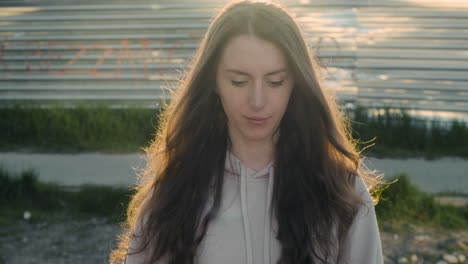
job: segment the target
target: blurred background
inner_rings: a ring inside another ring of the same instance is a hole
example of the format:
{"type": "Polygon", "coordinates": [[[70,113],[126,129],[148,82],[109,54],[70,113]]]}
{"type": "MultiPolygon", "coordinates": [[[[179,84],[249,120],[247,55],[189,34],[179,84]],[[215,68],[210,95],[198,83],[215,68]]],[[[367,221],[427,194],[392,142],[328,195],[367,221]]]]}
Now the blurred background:
{"type": "MultiPolygon", "coordinates": [[[[228,1],[218,0],[134,1],[112,0],[83,1],[75,0],[2,0],[0,8],[0,263],[105,263],[119,231],[118,223],[124,219],[126,204],[145,162],[143,149],[154,136],[161,104],[171,99],[170,89],[175,89],[209,24],[211,17],[228,1]]],[[[376,205],[386,263],[468,263],[468,132],[468,0],[344,0],[280,1],[294,14],[304,32],[310,48],[321,66],[325,87],[335,92],[343,114],[351,119],[352,132],[365,158],[363,165],[383,173],[386,181],[394,183],[379,190],[381,201],[376,205]]]]}

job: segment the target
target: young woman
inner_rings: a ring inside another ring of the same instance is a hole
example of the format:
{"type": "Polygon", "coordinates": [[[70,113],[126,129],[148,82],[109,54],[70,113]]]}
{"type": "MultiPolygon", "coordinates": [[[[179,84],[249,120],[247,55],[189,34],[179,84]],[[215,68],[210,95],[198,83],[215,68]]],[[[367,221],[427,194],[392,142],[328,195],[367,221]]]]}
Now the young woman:
{"type": "Polygon", "coordinates": [[[361,155],[356,149],[346,121],[341,115],[334,94],[324,88],[318,67],[297,24],[289,13],[277,4],[249,1],[241,1],[227,5],[213,20],[175,96],[160,118],[160,127],[155,139],[147,149],[148,163],[142,179],[128,208],[127,231],[121,237],[120,247],[111,254],[111,262],[132,264],[139,263],[267,264],[330,263],[371,264],[383,263],[381,245],[373,201],[368,190],[376,181],[361,165],[361,155]]]}

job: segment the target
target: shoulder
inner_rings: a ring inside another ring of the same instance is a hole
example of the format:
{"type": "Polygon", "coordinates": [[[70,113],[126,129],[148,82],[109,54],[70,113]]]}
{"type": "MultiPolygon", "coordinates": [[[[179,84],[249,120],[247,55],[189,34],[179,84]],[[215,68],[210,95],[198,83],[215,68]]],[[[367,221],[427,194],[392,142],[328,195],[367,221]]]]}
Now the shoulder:
{"type": "Polygon", "coordinates": [[[377,264],[375,263],[383,264],[383,256],[378,225],[375,210],[374,203],[364,179],[360,176],[356,176],[355,187],[356,192],[363,202],[360,206],[351,226],[348,239],[348,246],[346,249],[348,256],[349,263],[353,264],[357,263],[362,264],[377,264]]]}
{"type": "Polygon", "coordinates": [[[354,187],[355,193],[360,200],[358,204],[358,213],[357,218],[362,217],[368,214],[369,212],[374,213],[375,209],[374,200],[370,193],[369,189],[365,181],[361,176],[357,175],[355,179],[355,185],[354,187]]]}
{"type": "Polygon", "coordinates": [[[365,181],[361,176],[357,175],[355,177],[355,182],[354,187],[356,194],[364,200],[367,201],[372,201],[371,195],[370,194],[369,189],[365,181]]]}

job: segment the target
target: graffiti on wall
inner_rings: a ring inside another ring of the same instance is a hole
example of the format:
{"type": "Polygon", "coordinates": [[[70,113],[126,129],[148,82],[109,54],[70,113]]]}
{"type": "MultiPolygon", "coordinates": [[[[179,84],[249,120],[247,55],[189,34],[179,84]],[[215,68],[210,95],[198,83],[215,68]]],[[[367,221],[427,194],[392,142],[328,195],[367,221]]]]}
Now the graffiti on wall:
{"type": "Polygon", "coordinates": [[[155,75],[163,76],[169,72],[173,72],[174,68],[164,66],[163,63],[167,62],[171,62],[177,49],[182,48],[184,45],[197,39],[195,35],[188,38],[182,39],[169,43],[164,39],[157,40],[159,49],[152,49],[150,39],[143,38],[138,40],[138,48],[130,47],[130,41],[127,39],[120,39],[118,46],[100,43],[80,44],[73,43],[69,44],[57,41],[24,41],[22,45],[30,47],[19,51],[21,60],[19,69],[17,61],[16,67],[12,67],[12,60],[9,52],[14,51],[7,49],[7,39],[0,40],[0,68],[10,76],[18,72],[27,73],[40,73],[54,75],[66,75],[81,74],[90,75],[98,77],[120,77],[124,69],[123,64],[128,72],[130,70],[136,78],[141,78],[148,79],[155,75]],[[109,69],[103,69],[103,65],[109,65],[110,60],[114,66],[110,72],[109,69]],[[73,67],[85,61],[88,67],[73,67]],[[99,55],[93,56],[94,60],[90,61],[90,56],[86,57],[90,53],[99,55]],[[65,56],[64,52],[73,54],[65,56]]]}

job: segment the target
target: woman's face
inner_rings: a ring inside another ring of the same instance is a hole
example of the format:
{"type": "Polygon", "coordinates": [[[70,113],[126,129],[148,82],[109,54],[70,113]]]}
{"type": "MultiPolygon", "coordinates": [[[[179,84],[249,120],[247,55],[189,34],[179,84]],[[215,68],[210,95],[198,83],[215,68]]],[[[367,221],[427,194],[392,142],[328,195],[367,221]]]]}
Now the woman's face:
{"type": "Polygon", "coordinates": [[[275,131],[278,127],[286,109],[294,83],[291,74],[288,70],[287,60],[282,51],[272,43],[250,35],[240,35],[228,41],[222,53],[216,75],[216,91],[219,96],[228,119],[228,127],[230,136],[240,140],[255,141],[271,139],[275,131]]]}

